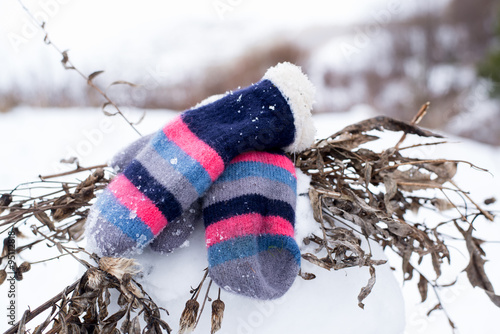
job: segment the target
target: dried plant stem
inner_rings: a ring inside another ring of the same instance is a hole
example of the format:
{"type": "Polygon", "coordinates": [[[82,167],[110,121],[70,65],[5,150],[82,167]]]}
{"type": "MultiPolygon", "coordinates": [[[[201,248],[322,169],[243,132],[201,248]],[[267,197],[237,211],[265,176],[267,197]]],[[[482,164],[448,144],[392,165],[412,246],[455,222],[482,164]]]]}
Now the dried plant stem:
{"type": "Polygon", "coordinates": [[[76,71],[87,83],[91,87],[95,90],[106,100],[106,104],[108,104],[112,106],[116,109],[118,114],[126,121],[139,136],[143,136],[141,134],[134,125],[135,124],[127,119],[127,118],[122,112],[116,103],[109,98],[108,95],[92,82],[93,77],[92,75],[88,76],[86,75],[73,64],[69,58],[66,51],[62,51],[49,37],[48,33],[45,28],[45,22],[40,22],[23,3],[22,0],[17,0],[23,9],[40,30],[45,34],[44,41],[47,45],[52,46],[63,58],[63,64],[66,69],[70,69],[76,71]]]}
{"type": "Polygon", "coordinates": [[[376,173],[379,173],[383,171],[388,170],[396,169],[399,167],[407,165],[433,164],[439,164],[448,162],[459,163],[467,164],[473,168],[485,172],[489,172],[488,170],[475,165],[467,161],[461,160],[434,159],[436,160],[423,160],[409,161],[393,164],[395,165],[385,166],[376,171],[376,173]]]}
{"type": "Polygon", "coordinates": [[[404,147],[398,149],[398,151],[401,151],[414,148],[426,146],[435,146],[445,144],[450,144],[455,142],[443,141],[438,141],[440,142],[424,143],[416,144],[404,147]]]}
{"type": "MultiPolygon", "coordinates": [[[[60,259],[62,257],[70,255],[71,253],[65,253],[54,257],[38,261],[32,262],[29,263],[32,265],[42,263],[48,262],[54,260],[60,259]]],[[[73,252],[73,253],[77,253],[77,251],[73,252]]]]}
{"type": "Polygon", "coordinates": [[[441,193],[445,196],[448,201],[456,210],[461,217],[462,221],[467,221],[467,218],[465,217],[457,206],[449,197],[445,192],[444,189],[441,188],[441,193]]]}
{"type": "Polygon", "coordinates": [[[57,242],[53,240],[49,237],[44,234],[37,229],[37,233],[38,233],[47,240],[53,243],[54,245],[55,246],[59,248],[59,247],[63,250],[67,252],[68,255],[70,255],[87,269],[90,268],[89,264],[82,260],[77,257],[64,246],[59,242],[57,242]]]}
{"type": "MultiPolygon", "coordinates": [[[[319,211],[320,219],[320,223],[323,236],[323,245],[326,249],[328,256],[333,262],[334,258],[332,255],[331,249],[332,248],[328,247],[328,240],[326,232],[326,227],[325,229],[323,214],[323,210],[321,210],[319,211]]],[[[321,204],[322,202],[322,196],[318,196],[318,200],[321,204]]]]}
{"type": "MultiPolygon", "coordinates": [[[[415,125],[419,123],[426,114],[430,105],[430,102],[426,102],[420,109],[419,111],[414,117],[410,123],[411,125],[415,125]]],[[[399,141],[396,145],[395,147],[396,151],[398,151],[400,146],[404,141],[406,138],[407,134],[405,133],[404,133],[399,141]]]]}
{"type": "MultiPolygon", "coordinates": [[[[80,279],[74,282],[74,283],[67,287],[61,292],[44,303],[32,311],[28,311],[28,313],[26,317],[23,325],[27,323],[51,307],[60,300],[66,295],[74,290],[77,286],[80,281],[80,279]]],[[[13,334],[17,332],[21,321],[17,323],[3,334],[13,334]]]]}
{"type": "Polygon", "coordinates": [[[79,166],[74,170],[45,176],[39,175],[39,178],[43,181],[53,178],[70,175],[81,172],[86,171],[92,170],[100,168],[105,168],[109,166],[106,164],[99,164],[101,165],[97,165],[89,167],[79,167],[79,166]]]}
{"type": "Polygon", "coordinates": [[[460,187],[452,180],[449,182],[459,191],[464,194],[467,199],[490,221],[494,221],[494,217],[488,212],[481,208],[466,192],[462,191],[460,187]]]}
{"type": "Polygon", "coordinates": [[[205,280],[206,280],[208,273],[208,269],[209,268],[205,269],[205,273],[201,281],[198,286],[195,290],[191,298],[192,299],[197,300],[198,297],[205,280]]]}
{"type": "MultiPolygon", "coordinates": [[[[208,295],[210,291],[212,283],[213,282],[211,278],[209,284],[210,285],[208,285],[204,299],[197,319],[195,324],[195,328],[196,328],[203,312],[206,302],[208,298],[208,295]]],[[[220,291],[219,294],[220,296],[220,291]]]]}
{"type": "Polygon", "coordinates": [[[452,321],[450,316],[448,312],[443,304],[438,290],[440,286],[438,285],[434,282],[428,279],[422,272],[418,270],[418,268],[413,265],[412,264],[413,269],[426,280],[433,290],[434,294],[436,297],[440,306],[439,309],[443,311],[443,313],[446,317],[452,329],[453,333],[457,332],[456,331],[456,328],[454,322],[452,321]]]}

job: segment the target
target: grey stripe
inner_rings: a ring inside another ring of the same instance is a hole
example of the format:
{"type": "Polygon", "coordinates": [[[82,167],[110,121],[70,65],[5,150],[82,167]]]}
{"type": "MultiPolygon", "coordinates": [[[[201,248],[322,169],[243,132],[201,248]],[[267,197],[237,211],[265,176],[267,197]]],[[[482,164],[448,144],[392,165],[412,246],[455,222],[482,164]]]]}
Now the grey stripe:
{"type": "Polygon", "coordinates": [[[168,224],[153,241],[150,245],[150,248],[154,251],[161,253],[168,253],[181,246],[188,238],[194,230],[195,225],[202,225],[203,221],[201,213],[201,206],[200,201],[195,201],[189,210],[185,210],[181,216],[168,224]]]}
{"type": "Polygon", "coordinates": [[[296,206],[296,193],[287,185],[278,181],[275,181],[260,177],[247,177],[238,180],[226,182],[215,182],[204,196],[203,208],[218,202],[225,201],[244,195],[255,194],[261,195],[273,200],[281,200],[291,205],[294,210],[296,206]]]}
{"type": "Polygon", "coordinates": [[[231,260],[215,267],[208,267],[209,275],[212,280],[226,290],[254,298],[269,300],[280,297],[289,290],[295,279],[300,269],[291,253],[287,251],[275,250],[269,250],[250,257],[239,259],[231,260]]]}
{"type": "Polygon", "coordinates": [[[171,164],[160,156],[151,145],[147,145],[147,147],[137,156],[137,160],[144,166],[153,177],[175,196],[181,205],[183,211],[187,210],[195,200],[199,197],[198,193],[194,187],[184,175],[173,168],[171,164]]]}
{"type": "Polygon", "coordinates": [[[87,222],[89,230],[87,237],[92,238],[97,248],[95,251],[101,256],[121,256],[132,253],[137,249],[138,244],[117,227],[100,216],[100,212],[96,212],[91,217],[92,222],[87,222]]]}
{"type": "Polygon", "coordinates": [[[112,157],[109,164],[116,172],[122,172],[126,167],[140,152],[148,143],[152,139],[155,133],[142,137],[130,144],[112,157]]]}

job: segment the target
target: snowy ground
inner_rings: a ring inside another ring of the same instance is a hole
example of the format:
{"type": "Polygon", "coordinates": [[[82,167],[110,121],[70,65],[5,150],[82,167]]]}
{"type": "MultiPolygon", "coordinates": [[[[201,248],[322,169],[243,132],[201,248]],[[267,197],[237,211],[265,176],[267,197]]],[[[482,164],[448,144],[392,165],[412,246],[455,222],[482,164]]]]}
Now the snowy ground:
{"type": "MultiPolygon", "coordinates": [[[[424,305],[419,304],[419,297],[413,281],[401,289],[400,272],[393,274],[388,265],[377,268],[378,279],[372,294],[367,298],[365,310],[358,309],[356,296],[369,277],[366,268],[327,272],[304,261],[302,270],[315,273],[318,277],[312,281],[297,279],[291,291],[281,299],[273,302],[259,302],[225,293],[222,297],[226,304],[226,312],[221,333],[274,333],[278,332],[309,333],[339,332],[344,333],[449,333],[445,318],[438,311],[427,319],[424,314],[435,304],[432,294],[424,305]]],[[[102,163],[121,147],[138,137],[120,118],[106,118],[96,109],[35,110],[20,108],[11,113],[0,114],[0,150],[2,157],[0,168],[0,189],[9,189],[21,182],[33,180],[40,174],[50,174],[62,170],[58,162],[61,158],[77,155],[84,166],[102,163]]],[[[140,258],[145,274],[143,281],[145,287],[157,302],[168,309],[171,315],[166,319],[175,330],[185,302],[189,297],[189,287],[197,285],[207,264],[202,230],[198,229],[191,238],[189,246],[164,257],[146,252],[140,258]]],[[[444,294],[443,302],[462,333],[493,333],[500,313],[498,308],[493,307],[482,291],[470,288],[462,273],[456,287],[444,294]]],[[[72,259],[63,259],[36,265],[17,286],[19,313],[29,305],[32,309],[57,293],[66,285],[71,284],[81,273],[82,268],[72,259]]],[[[441,149],[431,148],[416,153],[432,158],[444,157],[468,160],[488,169],[495,175],[500,175],[499,149],[460,140],[461,144],[451,144],[441,149]]],[[[499,197],[499,178],[461,166],[457,179],[459,184],[471,192],[478,203],[491,196],[499,197]]],[[[349,124],[372,116],[369,108],[361,106],[348,113],[315,116],[319,137],[324,137],[349,124]]],[[[500,275],[500,244],[485,245],[491,261],[486,268],[494,284],[499,289],[500,275]]],[[[139,129],[145,134],[156,129],[171,117],[172,113],[165,111],[150,111],[139,129]]],[[[479,223],[477,236],[492,240],[500,240],[500,229],[497,223],[479,223]]],[[[454,261],[444,276],[449,279],[464,268],[466,263],[459,251],[453,251],[454,261]]],[[[207,310],[196,333],[209,333],[209,313],[207,310]]],[[[41,259],[41,252],[27,254],[27,260],[41,259]]],[[[388,253],[392,267],[400,266],[394,256],[388,253]]],[[[0,287],[1,300],[6,300],[6,285],[0,287]]],[[[0,330],[6,328],[6,318],[1,314],[0,330]]],[[[56,249],[44,253],[43,258],[57,255],[56,249]]],[[[375,246],[375,258],[381,258],[385,255],[375,246]]],[[[140,111],[130,111],[130,118],[139,117],[140,111]]],[[[304,221],[308,220],[306,209],[301,209],[304,221]]]]}

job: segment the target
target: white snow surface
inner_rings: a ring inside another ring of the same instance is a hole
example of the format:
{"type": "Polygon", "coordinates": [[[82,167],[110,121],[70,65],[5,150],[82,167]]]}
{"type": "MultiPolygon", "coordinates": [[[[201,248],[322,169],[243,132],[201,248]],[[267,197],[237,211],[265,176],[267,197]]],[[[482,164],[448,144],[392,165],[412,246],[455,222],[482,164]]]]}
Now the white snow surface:
{"type": "MultiPolygon", "coordinates": [[[[302,270],[316,274],[316,279],[307,282],[298,277],[290,291],[278,300],[262,302],[225,292],[221,295],[226,305],[221,333],[331,333],[442,333],[448,330],[446,320],[440,312],[435,312],[429,319],[424,315],[436,303],[431,291],[428,302],[420,304],[414,281],[407,282],[403,289],[400,271],[392,271],[389,266],[400,267],[394,254],[385,254],[379,246],[371,244],[374,258],[381,259],[388,257],[392,263],[377,267],[377,282],[372,292],[365,301],[365,310],[358,308],[357,295],[369,278],[367,267],[328,272],[303,260],[302,270]]],[[[0,189],[10,189],[22,182],[33,180],[40,174],[49,174],[70,168],[56,163],[62,158],[78,155],[82,167],[104,162],[118,150],[136,139],[137,135],[119,118],[107,118],[97,109],[40,109],[18,108],[12,112],[0,115],[0,151],[3,157],[0,167],[0,189]]],[[[154,299],[171,313],[165,318],[175,332],[190,289],[198,284],[207,265],[203,228],[197,228],[186,246],[168,255],[155,254],[147,250],[137,258],[145,270],[141,282],[154,299]]],[[[46,263],[34,265],[23,281],[17,283],[19,313],[28,306],[33,309],[79,278],[83,269],[76,261],[66,257],[46,263]]],[[[443,301],[461,333],[492,333],[500,313],[499,309],[493,306],[482,291],[470,287],[463,272],[456,286],[443,301]],[[469,310],[474,305],[474,316],[469,310]]],[[[468,160],[488,169],[496,176],[500,173],[499,149],[464,140],[454,138],[450,141],[461,141],[442,148],[429,147],[415,153],[431,158],[444,157],[468,160]]],[[[498,196],[499,182],[497,177],[463,166],[458,171],[457,182],[471,193],[480,204],[487,197],[498,196]]],[[[314,116],[319,138],[323,138],[350,124],[374,115],[369,106],[358,106],[348,113],[314,116]]],[[[317,230],[307,198],[301,195],[307,192],[308,177],[299,174],[297,226],[297,239],[317,230]]],[[[152,132],[176,114],[169,111],[148,111],[146,118],[138,127],[143,135],[152,132]]],[[[495,286],[500,282],[499,244],[486,244],[485,248],[491,261],[485,266],[495,286]]],[[[477,223],[477,236],[491,240],[500,240],[500,230],[497,223],[477,223]]],[[[452,249],[452,265],[445,269],[445,280],[459,273],[467,264],[463,255],[452,249]]],[[[41,247],[24,255],[23,260],[33,261],[58,255],[58,250],[41,247]]],[[[194,333],[208,333],[210,328],[210,309],[209,304],[194,333]]],[[[127,114],[132,120],[139,117],[141,110],[128,110],[127,114]]],[[[6,300],[6,284],[0,286],[1,301],[6,300]]],[[[398,141],[399,134],[387,139],[387,145],[398,141]]],[[[6,330],[6,318],[0,318],[0,330],[6,330]]],[[[21,226],[24,233],[29,234],[29,226],[21,226]]],[[[210,295],[215,299],[217,290],[213,288],[210,295]]]]}

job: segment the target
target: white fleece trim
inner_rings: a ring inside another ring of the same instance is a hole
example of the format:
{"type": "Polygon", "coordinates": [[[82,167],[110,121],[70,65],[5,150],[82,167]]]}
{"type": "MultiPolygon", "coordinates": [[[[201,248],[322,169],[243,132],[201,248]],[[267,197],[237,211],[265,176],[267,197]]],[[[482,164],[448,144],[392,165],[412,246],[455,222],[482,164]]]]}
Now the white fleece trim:
{"type": "Polygon", "coordinates": [[[271,81],[280,91],[287,100],[294,117],[295,135],[294,142],[284,150],[292,153],[302,151],[308,148],[313,144],[316,131],[312,119],[311,109],[314,102],[315,88],[306,75],[302,72],[301,68],[288,62],[283,62],[267,70],[263,78],[271,81]]]}

